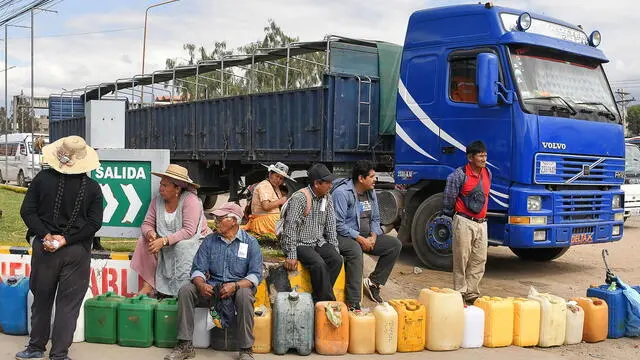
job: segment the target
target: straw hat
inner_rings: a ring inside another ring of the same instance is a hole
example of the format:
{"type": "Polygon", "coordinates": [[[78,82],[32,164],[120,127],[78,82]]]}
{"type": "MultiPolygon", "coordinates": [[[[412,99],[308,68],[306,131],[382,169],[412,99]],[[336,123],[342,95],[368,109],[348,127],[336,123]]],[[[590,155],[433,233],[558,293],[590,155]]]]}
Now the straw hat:
{"type": "Polygon", "coordinates": [[[65,174],[82,174],[96,169],[100,166],[99,157],[96,151],[86,144],[85,140],[81,137],[77,136],[69,136],[60,139],[46,146],[42,149],[43,157],[43,162],[58,172],[65,174]]]}
{"type": "Polygon", "coordinates": [[[174,164],[170,164],[167,169],[164,173],[152,172],[152,174],[161,177],[167,177],[181,181],[195,188],[199,188],[201,186],[195,183],[194,183],[192,179],[189,177],[187,169],[181,166],[174,164]]]}
{"type": "Polygon", "coordinates": [[[293,180],[288,174],[289,168],[288,166],[280,162],[275,163],[277,164],[267,165],[262,164],[262,166],[266,167],[269,172],[274,172],[278,174],[291,180],[293,180]]]}

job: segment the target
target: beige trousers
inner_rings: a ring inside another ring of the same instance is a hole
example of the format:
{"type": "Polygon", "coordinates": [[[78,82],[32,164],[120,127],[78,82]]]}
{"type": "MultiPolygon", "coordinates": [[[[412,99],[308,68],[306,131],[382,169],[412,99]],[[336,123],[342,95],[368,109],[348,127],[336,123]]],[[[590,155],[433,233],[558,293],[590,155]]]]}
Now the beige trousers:
{"type": "Polygon", "coordinates": [[[453,218],[453,275],[454,289],[462,294],[465,301],[474,299],[480,295],[479,284],[484,274],[487,255],[488,238],[487,227],[487,222],[479,223],[456,214],[453,218]]]}

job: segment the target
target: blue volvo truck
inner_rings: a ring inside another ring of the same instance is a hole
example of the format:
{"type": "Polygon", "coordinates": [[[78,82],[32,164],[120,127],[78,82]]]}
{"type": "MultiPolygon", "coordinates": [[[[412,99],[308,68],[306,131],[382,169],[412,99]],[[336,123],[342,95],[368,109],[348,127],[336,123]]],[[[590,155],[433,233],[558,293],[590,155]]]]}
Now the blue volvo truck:
{"type": "MultiPolygon", "coordinates": [[[[71,95],[86,101],[134,100],[121,93],[124,89],[152,87],[154,83],[188,77],[196,79],[195,101],[161,106],[131,106],[126,115],[126,148],[170,148],[172,162],[187,166],[208,200],[228,191],[232,200],[238,200],[246,186],[265,178],[263,163],[281,161],[301,171],[314,162],[324,162],[336,172],[347,175],[354,160],[375,159],[379,170],[393,173],[393,181],[378,183],[382,222],[386,231],[396,230],[401,241],[412,244],[420,260],[431,269],[451,268],[451,240],[450,219],[441,215],[443,192],[447,175],[466,162],[465,145],[474,140],[483,140],[488,146],[488,165],[493,174],[488,214],[490,245],[509,246],[516,255],[527,260],[548,261],[563,255],[571,245],[619,241],[623,234],[624,143],[622,122],[602,66],[608,60],[598,48],[601,35],[596,31],[588,34],[580,27],[536,13],[494,6],[489,3],[444,7],[415,12],[409,19],[404,47],[380,42],[333,37],[317,42],[299,43],[254,54],[175,68],[126,80],[86,87],[71,95]],[[243,74],[252,81],[248,93],[230,97],[223,88],[215,98],[200,97],[197,86],[199,75],[264,62],[281,61],[279,68],[295,69],[294,56],[324,51],[323,80],[318,87],[296,88],[288,83],[283,91],[255,92],[251,70],[243,74]]],[[[83,119],[74,118],[51,123],[52,135],[82,134],[83,119]]],[[[305,182],[304,175],[289,185],[294,188],[305,182]]]]}

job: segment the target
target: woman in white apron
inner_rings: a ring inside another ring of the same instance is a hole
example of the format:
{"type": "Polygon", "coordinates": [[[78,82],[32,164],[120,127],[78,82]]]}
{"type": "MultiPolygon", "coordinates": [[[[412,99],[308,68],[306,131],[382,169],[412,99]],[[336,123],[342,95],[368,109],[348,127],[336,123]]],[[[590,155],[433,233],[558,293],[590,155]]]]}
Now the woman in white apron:
{"type": "Polygon", "coordinates": [[[161,178],[159,194],[152,200],[141,228],[142,236],[138,239],[131,263],[131,268],[137,272],[143,279],[143,283],[139,293],[151,295],[155,292],[161,295],[170,296],[177,296],[180,287],[190,280],[190,272],[193,259],[204,237],[210,233],[200,200],[196,194],[196,190],[199,186],[190,179],[187,169],[172,163],[164,173],[151,172],[161,178]]]}

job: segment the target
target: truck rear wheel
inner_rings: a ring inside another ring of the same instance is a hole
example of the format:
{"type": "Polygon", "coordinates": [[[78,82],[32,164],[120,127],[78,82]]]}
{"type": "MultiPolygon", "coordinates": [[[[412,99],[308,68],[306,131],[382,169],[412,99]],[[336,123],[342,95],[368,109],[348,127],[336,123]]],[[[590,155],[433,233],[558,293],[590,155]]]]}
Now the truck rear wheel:
{"type": "Polygon", "coordinates": [[[206,210],[213,208],[217,202],[218,196],[219,195],[204,195],[204,198],[202,199],[203,203],[203,208],[206,210]]]}
{"type": "Polygon", "coordinates": [[[413,219],[411,231],[412,245],[420,261],[428,268],[436,270],[452,271],[452,236],[451,223],[449,217],[442,217],[444,193],[438,193],[427,198],[417,209],[413,219]]]}
{"type": "Polygon", "coordinates": [[[533,261],[544,262],[553,260],[558,258],[568,251],[569,247],[555,247],[553,248],[510,248],[513,253],[523,260],[529,261],[533,261]]]}

